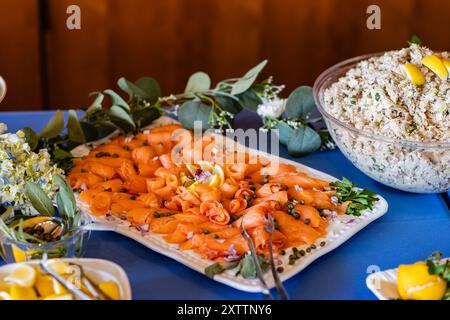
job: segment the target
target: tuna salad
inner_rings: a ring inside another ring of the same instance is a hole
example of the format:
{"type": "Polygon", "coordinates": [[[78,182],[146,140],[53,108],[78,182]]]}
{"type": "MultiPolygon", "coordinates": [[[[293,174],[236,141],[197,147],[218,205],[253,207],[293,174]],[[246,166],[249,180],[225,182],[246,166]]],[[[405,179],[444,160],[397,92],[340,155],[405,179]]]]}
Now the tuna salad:
{"type": "Polygon", "coordinates": [[[326,112],[336,119],[364,132],[369,137],[352,132],[332,121],[328,121],[330,132],[341,150],[357,167],[376,180],[399,189],[416,192],[441,192],[450,190],[450,56],[448,52],[437,53],[425,47],[413,44],[410,47],[395,51],[390,51],[380,56],[374,56],[358,63],[344,75],[321,92],[321,101],[326,112]],[[391,143],[375,138],[369,138],[371,134],[385,137],[396,142],[391,143]],[[433,148],[425,146],[428,141],[434,143],[433,148]],[[410,143],[404,143],[405,140],[417,142],[416,146],[410,143]]]}

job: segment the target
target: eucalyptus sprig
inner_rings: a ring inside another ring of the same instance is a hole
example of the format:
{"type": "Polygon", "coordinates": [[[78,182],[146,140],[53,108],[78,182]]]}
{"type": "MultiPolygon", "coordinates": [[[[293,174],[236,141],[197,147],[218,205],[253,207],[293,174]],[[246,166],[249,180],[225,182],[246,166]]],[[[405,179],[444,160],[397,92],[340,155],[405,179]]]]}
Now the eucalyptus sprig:
{"type": "Polygon", "coordinates": [[[262,117],[265,129],[278,129],[280,142],[287,147],[289,154],[295,157],[301,156],[310,153],[319,149],[334,149],[335,145],[328,131],[323,125],[322,116],[316,115],[317,109],[314,101],[312,88],[307,86],[300,86],[291,93],[282,106],[283,101],[278,98],[277,94],[265,99],[265,103],[260,107],[270,110],[258,110],[258,114],[262,117]],[[274,109],[271,114],[270,106],[274,109]]]}

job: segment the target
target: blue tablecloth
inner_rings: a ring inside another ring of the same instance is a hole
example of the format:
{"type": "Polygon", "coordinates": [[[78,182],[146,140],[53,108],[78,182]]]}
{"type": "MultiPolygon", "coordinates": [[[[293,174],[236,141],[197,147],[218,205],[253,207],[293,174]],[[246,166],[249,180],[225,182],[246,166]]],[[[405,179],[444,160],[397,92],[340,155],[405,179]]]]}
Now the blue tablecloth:
{"type": "MultiPolygon", "coordinates": [[[[367,177],[352,165],[339,150],[314,153],[302,158],[294,160],[332,175],[339,178],[345,176],[359,185],[381,194],[389,202],[389,210],[387,214],[361,231],[340,247],[317,260],[304,270],[285,283],[288,292],[293,299],[373,299],[376,297],[366,288],[365,280],[370,270],[394,268],[400,263],[411,263],[426,258],[432,251],[441,250],[446,256],[450,256],[450,212],[441,195],[422,195],[403,192],[384,186],[367,177]]],[[[261,299],[263,295],[242,292],[218,283],[166,257],[152,251],[132,240],[112,232],[94,232],[89,242],[86,256],[111,260],[122,266],[129,275],[134,299],[261,299]]],[[[51,116],[51,112],[9,112],[0,114],[0,122],[6,122],[11,132],[29,126],[36,130],[40,130],[51,116]]],[[[259,125],[257,116],[243,112],[236,119],[238,127],[255,127],[259,125]]],[[[282,146],[280,155],[291,159],[282,146]]]]}

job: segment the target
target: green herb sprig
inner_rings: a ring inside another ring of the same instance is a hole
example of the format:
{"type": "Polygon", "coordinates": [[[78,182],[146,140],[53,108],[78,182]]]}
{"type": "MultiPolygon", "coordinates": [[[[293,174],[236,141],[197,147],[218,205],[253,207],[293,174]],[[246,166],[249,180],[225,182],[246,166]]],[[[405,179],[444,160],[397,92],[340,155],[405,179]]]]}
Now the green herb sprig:
{"type": "MultiPolygon", "coordinates": [[[[428,267],[428,272],[433,275],[436,275],[440,277],[444,280],[447,281],[447,284],[450,284],[450,259],[448,259],[443,263],[441,259],[442,259],[442,253],[437,251],[438,252],[435,252],[428,258],[426,262],[428,267]]],[[[450,287],[448,286],[447,285],[447,290],[445,296],[444,294],[443,300],[450,300],[450,287]]]]}
{"type": "Polygon", "coordinates": [[[373,210],[373,204],[380,199],[376,198],[376,193],[366,189],[356,189],[354,184],[349,180],[347,178],[343,177],[342,181],[337,181],[329,184],[337,189],[335,195],[340,203],[351,201],[347,208],[346,214],[356,216],[360,216],[362,211],[366,209],[373,210]]]}

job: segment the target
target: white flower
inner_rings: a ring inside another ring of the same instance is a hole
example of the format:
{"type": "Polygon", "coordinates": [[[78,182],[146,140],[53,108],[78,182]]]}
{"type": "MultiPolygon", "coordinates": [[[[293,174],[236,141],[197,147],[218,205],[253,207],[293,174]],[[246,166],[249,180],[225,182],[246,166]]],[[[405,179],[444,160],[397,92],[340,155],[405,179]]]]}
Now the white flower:
{"type": "Polygon", "coordinates": [[[9,133],[0,135],[0,206],[9,206],[13,205],[16,209],[21,210],[26,214],[33,212],[31,204],[25,196],[25,185],[26,181],[31,181],[41,185],[50,198],[54,199],[58,187],[53,180],[53,175],[57,174],[59,175],[64,174],[62,170],[51,164],[50,156],[47,150],[43,149],[36,153],[30,151],[30,147],[25,141],[23,131],[16,134],[9,133]]]}
{"type": "Polygon", "coordinates": [[[7,125],[4,123],[0,123],[0,134],[1,134],[7,131],[7,125]]]}
{"type": "Polygon", "coordinates": [[[257,109],[257,113],[263,118],[273,118],[277,119],[281,116],[285,109],[286,101],[288,100],[284,99],[280,99],[276,98],[276,99],[266,101],[259,105],[257,109]]]}

